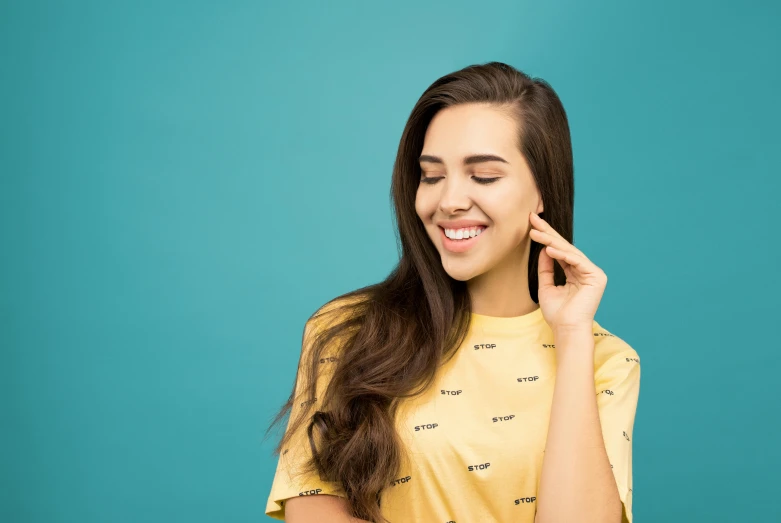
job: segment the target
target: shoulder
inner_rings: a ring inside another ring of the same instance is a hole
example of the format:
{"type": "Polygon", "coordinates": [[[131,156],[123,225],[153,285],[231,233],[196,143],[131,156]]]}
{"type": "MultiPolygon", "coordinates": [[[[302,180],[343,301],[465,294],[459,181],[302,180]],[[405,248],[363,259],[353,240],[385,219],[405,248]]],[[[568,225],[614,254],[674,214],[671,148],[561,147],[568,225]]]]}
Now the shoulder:
{"type": "Polygon", "coordinates": [[[640,361],[640,356],[634,347],[629,344],[626,340],[602,326],[594,320],[593,325],[593,332],[595,344],[595,373],[597,377],[613,372],[615,369],[624,367],[628,364],[639,365],[640,361]]]}
{"type": "Polygon", "coordinates": [[[321,328],[334,325],[353,317],[357,314],[362,311],[362,307],[367,301],[366,297],[362,294],[356,294],[357,290],[336,297],[319,306],[310,316],[306,322],[307,327],[316,327],[321,328]]]}
{"type": "Polygon", "coordinates": [[[363,312],[363,306],[366,302],[366,298],[362,295],[356,295],[355,291],[334,298],[319,306],[309,317],[305,323],[302,340],[304,347],[310,347],[315,339],[325,335],[330,339],[330,333],[334,331],[340,336],[348,336],[351,330],[350,325],[345,329],[339,327],[351,319],[360,316],[363,312]]]}

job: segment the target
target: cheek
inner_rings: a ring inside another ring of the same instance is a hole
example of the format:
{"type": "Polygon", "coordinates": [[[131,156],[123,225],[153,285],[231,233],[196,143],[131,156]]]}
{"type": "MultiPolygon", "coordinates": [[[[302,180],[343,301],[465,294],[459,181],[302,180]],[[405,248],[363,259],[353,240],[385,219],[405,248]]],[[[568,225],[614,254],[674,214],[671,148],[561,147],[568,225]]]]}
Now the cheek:
{"type": "Polygon", "coordinates": [[[525,202],[521,202],[519,198],[504,198],[500,197],[484,198],[475,202],[494,225],[499,236],[506,241],[517,243],[526,237],[531,226],[526,209],[525,202]]]}
{"type": "Polygon", "coordinates": [[[429,220],[433,213],[431,199],[424,194],[419,191],[416,196],[415,205],[416,212],[419,218],[425,222],[429,220]]]}
{"type": "Polygon", "coordinates": [[[508,225],[514,221],[514,215],[518,214],[515,208],[515,199],[506,194],[503,194],[499,191],[492,191],[491,193],[479,195],[472,200],[475,206],[492,221],[494,225],[499,226],[505,229],[509,229],[508,225]]]}

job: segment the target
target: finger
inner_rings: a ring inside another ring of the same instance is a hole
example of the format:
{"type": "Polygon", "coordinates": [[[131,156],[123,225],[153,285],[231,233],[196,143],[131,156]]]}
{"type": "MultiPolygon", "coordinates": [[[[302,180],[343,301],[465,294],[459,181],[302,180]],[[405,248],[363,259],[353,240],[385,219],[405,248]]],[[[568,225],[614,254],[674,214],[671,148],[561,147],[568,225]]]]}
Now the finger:
{"type": "Polygon", "coordinates": [[[555,236],[547,232],[534,229],[530,229],[530,236],[536,241],[547,246],[550,246],[564,252],[572,252],[573,254],[581,256],[585,258],[585,255],[571,244],[559,236],[555,236]]]}
{"type": "Polygon", "coordinates": [[[545,220],[535,213],[531,213],[531,222],[533,226],[545,232],[549,232],[554,235],[561,237],[561,235],[545,220]]]}
{"type": "Polygon", "coordinates": [[[567,252],[548,246],[545,249],[551,257],[557,259],[566,271],[566,266],[573,268],[575,274],[583,276],[590,276],[597,273],[599,269],[591,262],[586,258],[571,252],[567,252]]]}
{"type": "Polygon", "coordinates": [[[577,256],[572,253],[564,251],[555,247],[547,246],[545,249],[549,255],[553,258],[557,260],[561,263],[562,262],[574,267],[579,268],[583,266],[582,260],[577,256]]]}
{"type": "Polygon", "coordinates": [[[540,252],[538,260],[538,284],[539,288],[555,287],[554,276],[554,261],[552,257],[548,255],[544,247],[540,252]]]}
{"type": "MultiPolygon", "coordinates": [[[[534,213],[531,213],[532,218],[531,218],[533,227],[559,240],[559,242],[565,244],[575,251],[583,255],[583,253],[567,240],[546,221],[534,213]]],[[[560,245],[556,247],[564,250],[565,246],[560,245]]]]}

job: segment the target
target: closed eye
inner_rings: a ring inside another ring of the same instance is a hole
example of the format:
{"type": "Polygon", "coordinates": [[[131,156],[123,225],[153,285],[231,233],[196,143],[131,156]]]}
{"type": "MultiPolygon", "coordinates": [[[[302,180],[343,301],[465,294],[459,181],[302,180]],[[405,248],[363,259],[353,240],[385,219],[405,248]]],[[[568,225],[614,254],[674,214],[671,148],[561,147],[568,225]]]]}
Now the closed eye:
{"type": "MultiPolygon", "coordinates": [[[[492,183],[499,179],[499,177],[491,177],[489,178],[473,176],[472,179],[477,183],[485,185],[492,183]]],[[[422,177],[420,181],[427,184],[434,184],[443,177],[422,177]]]]}

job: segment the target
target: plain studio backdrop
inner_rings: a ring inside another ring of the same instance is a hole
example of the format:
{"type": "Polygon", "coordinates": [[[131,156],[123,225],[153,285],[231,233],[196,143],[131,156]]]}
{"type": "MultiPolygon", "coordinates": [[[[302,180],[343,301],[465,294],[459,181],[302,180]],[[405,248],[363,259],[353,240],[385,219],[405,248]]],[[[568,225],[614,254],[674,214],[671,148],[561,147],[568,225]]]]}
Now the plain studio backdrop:
{"type": "Polygon", "coordinates": [[[779,302],[779,90],[781,21],[778,2],[461,1],[327,2],[4,2],[0,8],[0,236],[0,520],[11,523],[265,522],[263,511],[277,460],[262,432],[291,389],[305,319],[328,298],[384,278],[398,260],[388,190],[401,129],[419,95],[436,78],[470,64],[500,60],[550,82],[564,103],[571,125],[576,179],[575,244],[610,276],[596,320],[632,345],[643,358],[643,377],[633,439],[634,512],[638,522],[720,522],[779,521],[779,302]]]}

